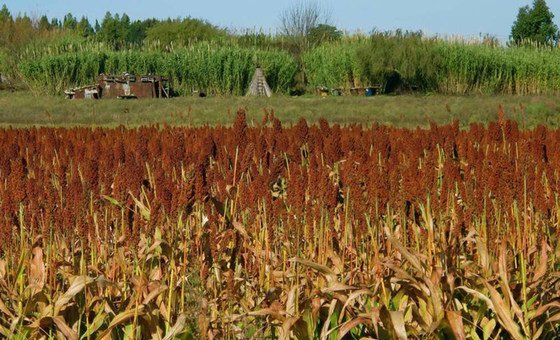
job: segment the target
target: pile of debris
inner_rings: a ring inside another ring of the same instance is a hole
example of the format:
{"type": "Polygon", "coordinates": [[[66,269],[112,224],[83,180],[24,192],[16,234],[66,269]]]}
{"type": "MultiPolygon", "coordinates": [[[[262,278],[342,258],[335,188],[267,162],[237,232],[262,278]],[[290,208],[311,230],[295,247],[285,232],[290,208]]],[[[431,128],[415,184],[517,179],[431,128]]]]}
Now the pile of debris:
{"type": "Polygon", "coordinates": [[[157,75],[131,75],[126,73],[121,76],[108,75],[102,74],[98,77],[96,84],[88,85],[70,89],[65,91],[65,94],[68,99],[92,99],[113,98],[126,99],[149,98],[169,98],[170,94],[168,78],[157,75]]]}
{"type": "Polygon", "coordinates": [[[4,74],[0,73],[0,90],[14,90],[15,88],[11,81],[7,78],[4,74]]]}
{"type": "Polygon", "coordinates": [[[377,95],[381,93],[382,89],[381,85],[372,85],[365,87],[353,87],[348,90],[341,88],[330,88],[323,86],[317,87],[315,93],[321,97],[332,96],[340,96],[344,95],[359,96],[364,96],[369,97],[377,95]]]}

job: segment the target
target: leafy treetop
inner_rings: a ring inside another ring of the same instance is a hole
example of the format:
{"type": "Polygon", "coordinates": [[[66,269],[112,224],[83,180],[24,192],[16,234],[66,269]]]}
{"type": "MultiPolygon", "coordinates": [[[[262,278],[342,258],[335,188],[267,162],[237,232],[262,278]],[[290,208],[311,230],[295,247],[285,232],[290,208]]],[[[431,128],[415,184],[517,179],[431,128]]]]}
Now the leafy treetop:
{"type": "Polygon", "coordinates": [[[558,27],[553,21],[554,16],[544,0],[534,0],[532,7],[526,6],[520,8],[517,18],[512,27],[510,38],[515,45],[520,45],[528,43],[534,43],[551,46],[557,44],[560,38],[558,27]]]}

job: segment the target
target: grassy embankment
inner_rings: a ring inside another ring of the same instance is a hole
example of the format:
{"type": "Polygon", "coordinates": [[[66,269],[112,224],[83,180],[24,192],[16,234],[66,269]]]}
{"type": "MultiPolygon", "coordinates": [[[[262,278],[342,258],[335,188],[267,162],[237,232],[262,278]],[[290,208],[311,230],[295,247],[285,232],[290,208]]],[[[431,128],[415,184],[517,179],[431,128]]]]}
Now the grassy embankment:
{"type": "Polygon", "coordinates": [[[277,117],[287,124],[296,122],[299,117],[304,117],[310,122],[316,122],[321,116],[333,123],[349,124],[354,123],[370,124],[375,122],[409,128],[428,126],[432,121],[442,125],[458,119],[463,128],[473,122],[487,123],[495,118],[498,105],[503,105],[508,118],[518,121],[521,127],[531,128],[541,124],[551,127],[560,127],[560,103],[555,96],[462,96],[427,95],[380,96],[371,98],[359,97],[333,97],[323,98],[311,96],[299,97],[276,96],[271,98],[227,97],[200,98],[196,97],[182,97],[169,100],[140,100],[128,101],[112,100],[90,101],[70,101],[57,96],[36,97],[28,92],[0,92],[0,126],[26,127],[35,125],[46,126],[105,126],[109,127],[121,125],[132,126],[151,124],[166,124],[175,125],[230,124],[238,108],[247,107],[249,120],[256,124],[261,120],[265,109],[274,110],[277,117]]]}

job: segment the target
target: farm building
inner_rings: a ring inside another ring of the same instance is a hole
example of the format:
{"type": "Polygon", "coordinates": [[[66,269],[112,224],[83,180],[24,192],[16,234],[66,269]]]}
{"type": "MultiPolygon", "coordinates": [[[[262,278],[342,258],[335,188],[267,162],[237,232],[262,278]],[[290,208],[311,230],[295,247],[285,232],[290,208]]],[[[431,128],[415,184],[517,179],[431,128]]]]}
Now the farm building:
{"type": "Polygon", "coordinates": [[[72,99],[88,99],[117,98],[121,99],[152,98],[169,98],[170,94],[168,84],[168,79],[164,77],[155,75],[131,75],[126,73],[121,76],[108,75],[102,74],[99,76],[96,84],[84,86],[65,91],[67,98],[72,99]]]}

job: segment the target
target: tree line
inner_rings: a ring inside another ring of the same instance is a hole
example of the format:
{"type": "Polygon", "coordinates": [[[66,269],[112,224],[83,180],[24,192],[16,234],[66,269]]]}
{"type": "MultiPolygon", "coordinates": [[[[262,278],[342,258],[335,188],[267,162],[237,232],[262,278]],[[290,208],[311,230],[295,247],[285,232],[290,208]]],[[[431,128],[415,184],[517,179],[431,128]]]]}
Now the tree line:
{"type": "MultiPolygon", "coordinates": [[[[122,14],[107,12],[102,20],[91,21],[85,16],[79,18],[70,13],[66,14],[62,19],[54,18],[48,18],[45,14],[38,18],[33,18],[26,14],[12,15],[5,4],[0,11],[0,45],[15,49],[35,41],[46,42],[57,38],[70,36],[105,43],[116,50],[135,44],[140,44],[144,42],[157,42],[164,46],[172,44],[185,44],[195,41],[211,41],[226,38],[235,38],[242,43],[256,45],[270,44],[271,36],[259,31],[242,30],[237,31],[216,26],[205,20],[191,17],[172,19],[158,19],[152,18],[141,20],[133,20],[126,13],[122,14]]],[[[304,31],[283,27],[279,35],[291,36],[295,38],[302,38],[301,34],[305,34],[305,43],[317,43],[336,40],[342,37],[343,33],[338,28],[323,21],[321,12],[317,12],[314,19],[305,27],[304,31]]],[[[295,17],[294,25],[310,19],[308,17],[295,17]]],[[[307,11],[305,15],[312,15],[307,11]]]]}
{"type": "MultiPolygon", "coordinates": [[[[0,48],[3,46],[14,49],[36,41],[48,42],[59,37],[71,36],[105,43],[114,49],[118,49],[135,44],[156,41],[165,46],[172,44],[183,44],[193,41],[206,41],[235,36],[241,43],[262,44],[270,44],[269,37],[261,32],[249,31],[238,32],[217,26],[205,20],[192,17],[162,20],[153,18],[141,20],[133,20],[125,13],[120,14],[107,12],[101,21],[96,20],[92,23],[86,15],[79,18],[70,13],[61,18],[49,18],[45,15],[38,17],[31,17],[26,14],[12,15],[5,4],[0,11],[0,48]]],[[[294,50],[300,50],[309,46],[340,39],[343,35],[342,31],[329,23],[327,10],[312,0],[294,2],[279,15],[281,24],[277,36],[294,39],[294,50]]],[[[532,44],[556,46],[560,39],[559,27],[553,22],[554,16],[544,0],[534,0],[532,5],[520,8],[516,19],[512,26],[509,45],[532,44]]]]}
{"type": "Polygon", "coordinates": [[[85,16],[78,18],[69,12],[62,19],[54,18],[49,19],[46,15],[34,19],[26,14],[13,16],[5,4],[0,11],[0,45],[17,47],[36,40],[47,40],[57,37],[72,35],[71,36],[103,42],[117,49],[130,44],[139,44],[146,40],[160,41],[164,44],[192,40],[211,40],[226,35],[226,30],[218,27],[204,20],[193,18],[169,19],[161,20],[155,19],[133,20],[125,13],[121,14],[107,12],[101,22],[96,19],[93,23],[85,16]]]}

